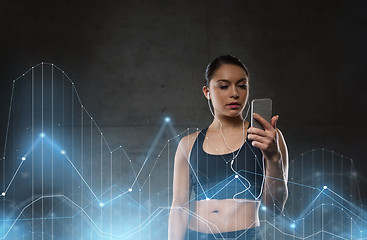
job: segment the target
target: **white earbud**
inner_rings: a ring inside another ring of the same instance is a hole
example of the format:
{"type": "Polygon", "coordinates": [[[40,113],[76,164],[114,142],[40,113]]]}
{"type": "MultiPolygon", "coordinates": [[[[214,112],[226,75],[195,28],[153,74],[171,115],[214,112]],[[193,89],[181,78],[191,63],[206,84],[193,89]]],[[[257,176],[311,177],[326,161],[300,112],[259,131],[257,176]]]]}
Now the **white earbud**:
{"type": "Polygon", "coordinates": [[[208,92],[207,97],[208,101],[210,97],[210,93],[208,92]]]}

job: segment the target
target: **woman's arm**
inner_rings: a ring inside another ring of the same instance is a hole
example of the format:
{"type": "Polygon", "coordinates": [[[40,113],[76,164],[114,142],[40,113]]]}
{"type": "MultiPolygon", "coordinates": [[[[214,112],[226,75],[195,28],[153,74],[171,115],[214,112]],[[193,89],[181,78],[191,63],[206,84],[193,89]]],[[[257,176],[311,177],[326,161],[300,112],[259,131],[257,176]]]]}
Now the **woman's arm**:
{"type": "Polygon", "coordinates": [[[282,134],[279,129],[275,129],[277,130],[277,140],[280,151],[279,154],[274,155],[272,159],[265,159],[266,163],[266,170],[265,187],[263,195],[263,203],[268,209],[272,209],[276,212],[281,212],[284,210],[284,206],[288,197],[288,190],[287,186],[288,176],[288,152],[284,138],[282,134]]]}
{"type": "Polygon", "coordinates": [[[189,204],[190,190],[191,192],[189,173],[190,175],[189,158],[190,141],[191,135],[183,137],[180,142],[176,151],[174,166],[173,189],[173,197],[172,204],[170,212],[168,230],[168,240],[183,240],[185,236],[189,218],[189,204]]]}
{"type": "Polygon", "coordinates": [[[253,145],[261,150],[263,154],[266,166],[265,175],[265,183],[263,195],[263,203],[268,209],[272,209],[276,212],[282,212],[286,201],[288,197],[288,190],[287,186],[288,176],[288,150],[283,136],[279,129],[276,128],[276,123],[278,119],[278,116],[272,118],[270,123],[257,114],[254,114],[254,118],[263,125],[264,129],[250,128],[248,138],[253,141],[253,145]]]}

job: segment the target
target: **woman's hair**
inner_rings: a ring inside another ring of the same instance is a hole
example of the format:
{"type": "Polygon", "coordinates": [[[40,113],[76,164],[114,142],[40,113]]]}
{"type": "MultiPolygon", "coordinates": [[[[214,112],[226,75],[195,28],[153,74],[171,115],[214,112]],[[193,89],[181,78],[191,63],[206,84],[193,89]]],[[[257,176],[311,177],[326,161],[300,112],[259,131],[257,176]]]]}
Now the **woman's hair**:
{"type": "Polygon", "coordinates": [[[249,78],[249,72],[247,68],[238,58],[231,55],[222,55],[224,56],[220,56],[211,61],[207,66],[205,74],[205,80],[204,85],[208,87],[209,87],[210,80],[211,80],[215,72],[218,68],[224,64],[230,64],[238,66],[242,68],[246,73],[249,78]]]}

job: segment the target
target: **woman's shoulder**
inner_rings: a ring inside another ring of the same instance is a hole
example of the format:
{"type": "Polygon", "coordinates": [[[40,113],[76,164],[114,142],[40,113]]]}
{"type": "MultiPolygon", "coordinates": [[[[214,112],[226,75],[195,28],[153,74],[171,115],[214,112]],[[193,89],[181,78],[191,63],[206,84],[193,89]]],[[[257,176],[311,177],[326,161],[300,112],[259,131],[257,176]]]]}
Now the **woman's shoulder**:
{"type": "Polygon", "coordinates": [[[180,142],[180,144],[185,145],[193,145],[196,139],[200,133],[201,131],[199,130],[195,132],[187,135],[182,138],[180,142]]]}
{"type": "Polygon", "coordinates": [[[183,137],[182,138],[179,143],[178,148],[178,150],[182,151],[188,157],[195,142],[197,138],[201,131],[199,130],[195,132],[187,135],[183,137]]]}

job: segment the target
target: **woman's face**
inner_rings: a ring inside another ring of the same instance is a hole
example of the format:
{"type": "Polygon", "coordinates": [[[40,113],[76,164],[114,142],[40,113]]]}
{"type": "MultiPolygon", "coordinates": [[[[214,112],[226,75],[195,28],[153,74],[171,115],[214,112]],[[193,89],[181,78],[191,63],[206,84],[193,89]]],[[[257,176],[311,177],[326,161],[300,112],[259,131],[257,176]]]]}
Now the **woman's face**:
{"type": "Polygon", "coordinates": [[[210,97],[214,110],[216,116],[223,115],[221,116],[235,117],[241,114],[244,109],[248,99],[249,89],[248,81],[248,77],[244,69],[236,65],[228,64],[222,64],[214,73],[208,88],[204,86],[203,91],[206,97],[208,92],[210,93],[210,97]]]}

